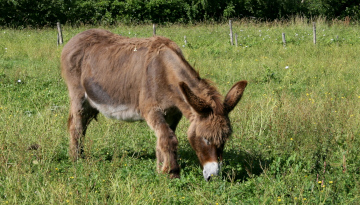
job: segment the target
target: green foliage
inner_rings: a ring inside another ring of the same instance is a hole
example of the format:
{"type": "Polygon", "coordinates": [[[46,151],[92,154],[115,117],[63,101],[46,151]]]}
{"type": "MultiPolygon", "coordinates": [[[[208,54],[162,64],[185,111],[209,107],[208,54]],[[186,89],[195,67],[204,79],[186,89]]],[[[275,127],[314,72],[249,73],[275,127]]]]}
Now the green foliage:
{"type": "Polygon", "coordinates": [[[0,25],[5,26],[16,27],[37,26],[41,26],[50,25],[55,22],[66,18],[67,1],[47,0],[32,1],[28,0],[0,0],[0,25]]]}
{"type": "Polygon", "coordinates": [[[358,20],[360,16],[360,9],[358,1],[343,0],[344,1],[322,0],[227,0],[222,1],[214,0],[149,0],[145,1],[139,0],[58,0],[41,0],[37,1],[23,0],[0,0],[0,25],[10,27],[21,28],[30,26],[34,27],[55,26],[57,21],[74,25],[92,24],[99,25],[113,25],[117,23],[164,23],[168,22],[173,23],[193,23],[201,21],[221,21],[231,18],[255,18],[261,20],[285,19],[294,16],[303,16],[307,18],[321,16],[331,19],[336,18],[358,20]]]}

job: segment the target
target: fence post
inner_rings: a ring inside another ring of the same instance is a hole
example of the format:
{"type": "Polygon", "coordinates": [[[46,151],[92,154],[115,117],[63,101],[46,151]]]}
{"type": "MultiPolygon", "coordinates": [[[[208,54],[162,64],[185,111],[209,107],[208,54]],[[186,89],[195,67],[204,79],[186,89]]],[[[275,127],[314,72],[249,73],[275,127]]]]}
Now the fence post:
{"type": "Polygon", "coordinates": [[[153,24],[153,36],[157,35],[156,34],[156,26],[157,25],[153,24]]]}
{"type": "Polygon", "coordinates": [[[184,44],[186,47],[187,44],[187,40],[185,35],[184,37],[184,44]]]}
{"type": "Polygon", "coordinates": [[[232,20],[229,20],[230,32],[229,36],[230,34],[230,40],[232,47],[233,45],[233,38],[232,25],[232,20]]]}
{"type": "Polygon", "coordinates": [[[63,43],[63,38],[62,33],[61,26],[60,22],[57,22],[57,28],[58,32],[57,37],[57,45],[60,45],[58,44],[62,45],[63,43]]]}
{"type": "Polygon", "coordinates": [[[317,23],[313,22],[313,43],[316,44],[316,24],[317,23]]]}
{"type": "Polygon", "coordinates": [[[235,34],[235,44],[237,48],[238,46],[238,36],[239,35],[235,34]]]}
{"type": "Polygon", "coordinates": [[[286,42],[285,33],[282,33],[282,38],[283,46],[285,47],[286,46],[286,42]]]}

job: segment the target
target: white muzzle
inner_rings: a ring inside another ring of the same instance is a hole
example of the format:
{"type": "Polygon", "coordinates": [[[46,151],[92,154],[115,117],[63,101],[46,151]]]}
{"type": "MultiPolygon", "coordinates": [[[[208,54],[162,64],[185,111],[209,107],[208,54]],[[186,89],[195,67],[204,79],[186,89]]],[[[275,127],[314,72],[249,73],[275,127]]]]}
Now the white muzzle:
{"type": "Polygon", "coordinates": [[[203,167],[203,175],[205,180],[208,181],[209,181],[212,176],[217,176],[219,173],[219,164],[216,162],[210,162],[206,163],[203,167]]]}

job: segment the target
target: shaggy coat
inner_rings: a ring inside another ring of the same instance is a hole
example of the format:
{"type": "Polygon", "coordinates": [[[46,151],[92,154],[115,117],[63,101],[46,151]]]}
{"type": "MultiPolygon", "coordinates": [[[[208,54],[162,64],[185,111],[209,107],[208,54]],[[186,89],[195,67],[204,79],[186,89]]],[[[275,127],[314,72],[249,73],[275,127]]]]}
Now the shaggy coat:
{"type": "Polygon", "coordinates": [[[201,78],[198,74],[185,59],[179,47],[169,39],[157,36],[143,39],[124,37],[101,29],[91,29],[75,36],[64,46],[61,58],[62,74],[68,87],[70,100],[70,112],[68,122],[70,137],[70,155],[75,161],[83,151],[82,139],[85,135],[86,129],[91,120],[100,112],[108,117],[126,121],[145,120],[151,129],[155,131],[157,138],[156,154],[159,171],[169,173],[171,177],[179,177],[180,169],[176,159],[178,141],[175,135],[175,129],[183,114],[190,122],[188,137],[190,142],[195,151],[204,170],[204,176],[206,180],[218,173],[218,159],[222,160],[222,151],[225,143],[231,133],[231,127],[228,114],[239,101],[246,86],[247,81],[240,81],[231,88],[224,100],[215,88],[206,80],[201,78]]]}

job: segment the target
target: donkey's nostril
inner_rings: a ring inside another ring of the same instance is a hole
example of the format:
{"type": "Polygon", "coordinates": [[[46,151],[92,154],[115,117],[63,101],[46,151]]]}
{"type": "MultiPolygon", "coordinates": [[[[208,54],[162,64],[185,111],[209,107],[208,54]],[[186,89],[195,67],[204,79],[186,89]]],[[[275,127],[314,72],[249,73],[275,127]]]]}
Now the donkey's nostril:
{"type": "Polygon", "coordinates": [[[208,176],[206,179],[206,181],[209,181],[211,178],[211,176],[208,176]]]}

